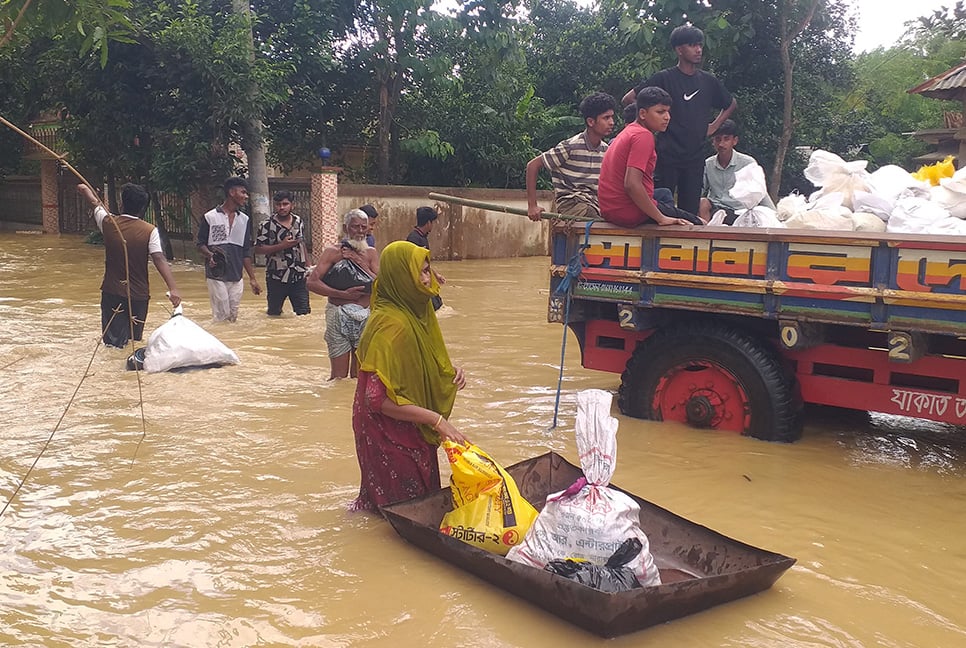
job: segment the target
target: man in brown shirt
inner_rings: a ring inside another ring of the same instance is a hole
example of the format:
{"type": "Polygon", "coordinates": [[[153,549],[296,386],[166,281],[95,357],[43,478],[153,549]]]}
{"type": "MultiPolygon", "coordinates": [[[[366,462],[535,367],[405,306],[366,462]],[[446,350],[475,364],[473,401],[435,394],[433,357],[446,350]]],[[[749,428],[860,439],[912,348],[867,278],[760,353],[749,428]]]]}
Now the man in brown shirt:
{"type": "Polygon", "coordinates": [[[155,226],[140,219],[148,204],[148,194],[142,186],[128,183],[123,186],[121,192],[121,216],[109,214],[88,186],[81,184],[77,186],[79,192],[94,208],[95,222],[103,234],[105,249],[105,271],[101,289],[102,337],[106,345],[124,347],[130,339],[141,341],[150,299],[147,264],[149,257],[166,283],[171,303],[176,307],[181,300],[173,275],[161,248],[160,237],[155,226]]]}

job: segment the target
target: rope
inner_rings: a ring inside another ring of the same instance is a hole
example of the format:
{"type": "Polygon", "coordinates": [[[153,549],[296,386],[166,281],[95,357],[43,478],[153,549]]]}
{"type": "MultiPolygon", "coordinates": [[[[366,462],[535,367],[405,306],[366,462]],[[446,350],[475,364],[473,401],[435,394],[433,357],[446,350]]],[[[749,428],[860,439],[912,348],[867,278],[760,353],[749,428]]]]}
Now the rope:
{"type": "MultiPolygon", "coordinates": [[[[58,421],[41,450],[0,512],[1,518],[48,447],[88,374],[94,358],[106,332],[120,311],[116,308],[96,344],[86,370],[58,421]]],[[[54,151],[0,115],[0,123],[8,127],[50,155],[73,174],[97,196],[90,182],[76,169],[66,161],[65,156],[54,151]]],[[[129,326],[130,342],[133,355],[134,349],[134,329],[135,321],[130,290],[130,264],[127,245],[115,216],[106,210],[121,240],[124,252],[129,326]]],[[[132,458],[132,466],[139,449],[146,435],[146,423],[144,411],[143,390],[139,368],[135,372],[137,379],[140,411],[142,427],[142,433],[132,458]]]]}
{"type": "Polygon", "coordinates": [[[553,422],[549,430],[556,429],[558,422],[558,416],[564,369],[567,338],[568,334],[569,316],[573,288],[583,269],[588,266],[584,252],[589,246],[589,238],[593,221],[587,221],[585,228],[585,235],[583,244],[579,245],[574,255],[569,262],[564,276],[555,291],[555,295],[565,295],[565,299],[562,343],[561,347],[560,366],[555,399],[553,422]]]}
{"type": "Polygon", "coordinates": [[[5,512],[23,487],[32,471],[45,453],[69,410],[83,383],[90,374],[90,369],[97,351],[101,344],[103,333],[109,328],[115,317],[120,311],[115,309],[111,317],[96,343],[87,366],[73,393],[56,424],[43,445],[41,449],[26,472],[20,480],[12,493],[0,511],[0,518],[5,512]]]}

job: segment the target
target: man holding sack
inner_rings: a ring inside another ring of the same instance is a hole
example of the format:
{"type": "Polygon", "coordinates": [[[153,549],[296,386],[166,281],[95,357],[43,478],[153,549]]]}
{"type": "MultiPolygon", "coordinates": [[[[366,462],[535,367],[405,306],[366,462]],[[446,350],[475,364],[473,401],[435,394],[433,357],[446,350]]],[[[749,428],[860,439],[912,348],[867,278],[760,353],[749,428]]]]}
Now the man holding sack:
{"type": "Polygon", "coordinates": [[[343,221],[344,237],[339,245],[325,248],[318,263],[308,278],[306,285],[310,291],[327,297],[325,338],[331,365],[330,380],[356,376],[356,365],[353,352],[358,346],[362,330],[368,317],[372,282],[379,272],[379,257],[375,249],[368,246],[366,239],[368,232],[368,218],[362,210],[354,209],[346,213],[343,221]]]}

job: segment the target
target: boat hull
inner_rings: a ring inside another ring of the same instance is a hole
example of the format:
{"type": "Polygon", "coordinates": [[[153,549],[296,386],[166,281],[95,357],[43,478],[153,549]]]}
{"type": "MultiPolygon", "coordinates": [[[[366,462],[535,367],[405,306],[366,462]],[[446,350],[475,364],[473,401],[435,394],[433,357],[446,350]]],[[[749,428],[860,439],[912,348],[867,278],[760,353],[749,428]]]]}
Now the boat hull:
{"type": "MultiPolygon", "coordinates": [[[[383,507],[382,511],[398,534],[411,543],[495,585],[593,633],[605,637],[614,637],[687,615],[768,589],[794,563],[795,559],[748,545],[690,521],[617,487],[611,486],[633,498],[641,507],[641,526],[648,537],[652,554],[662,576],[662,585],[617,593],[605,593],[551,573],[512,561],[461,542],[438,531],[443,515],[452,508],[449,488],[411,500],[383,507]]],[[[507,470],[514,478],[522,495],[538,509],[542,508],[547,495],[568,488],[583,472],[555,453],[551,452],[510,466],[507,470]]]]}

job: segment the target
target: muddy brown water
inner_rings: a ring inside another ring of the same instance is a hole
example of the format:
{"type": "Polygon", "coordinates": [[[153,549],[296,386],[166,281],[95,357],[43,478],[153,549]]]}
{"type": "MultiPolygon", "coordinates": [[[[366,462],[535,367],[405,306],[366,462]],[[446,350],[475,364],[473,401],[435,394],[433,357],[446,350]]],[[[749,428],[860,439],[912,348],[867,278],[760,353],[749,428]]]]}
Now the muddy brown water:
{"type": "MultiPolygon", "coordinates": [[[[202,271],[189,263],[174,264],[188,315],[239,353],[241,366],[143,376],[144,429],[136,375],[123,370],[128,351],[97,349],[102,251],[76,238],[6,233],[0,236],[0,492],[4,503],[43,446],[79,384],[72,406],[17,499],[0,520],[0,646],[588,646],[604,642],[406,544],[380,518],[345,511],[359,484],[350,421],[353,382],[327,383],[322,299],[314,298],[311,316],[268,319],[263,299],[246,293],[237,325],[211,324],[202,271]]],[[[911,419],[819,413],[810,417],[802,442],[783,445],[622,417],[620,421],[618,466],[615,483],[699,523],[749,543],[799,559],[770,591],[609,642],[609,646],[966,646],[966,431],[911,419]]],[[[465,433],[505,465],[553,449],[576,463],[573,438],[574,391],[586,388],[617,389],[618,376],[580,369],[576,342],[569,340],[559,426],[550,432],[562,328],[546,323],[547,258],[440,263],[447,279],[442,327],[452,356],[469,373],[468,387],[459,397],[453,418],[465,433]]],[[[161,279],[152,273],[154,291],[147,333],[166,318],[161,279]]]]}

